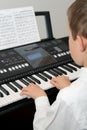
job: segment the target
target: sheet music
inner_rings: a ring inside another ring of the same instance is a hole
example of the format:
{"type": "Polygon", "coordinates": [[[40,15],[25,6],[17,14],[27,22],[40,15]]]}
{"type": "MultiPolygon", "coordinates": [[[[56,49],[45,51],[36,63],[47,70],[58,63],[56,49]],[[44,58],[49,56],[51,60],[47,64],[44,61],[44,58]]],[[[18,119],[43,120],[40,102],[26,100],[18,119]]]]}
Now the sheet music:
{"type": "Polygon", "coordinates": [[[27,44],[35,42],[40,41],[40,38],[38,29],[36,20],[34,11],[33,7],[21,7],[23,8],[18,8],[8,9],[0,10],[0,50],[1,50],[14,47],[27,44]]]}

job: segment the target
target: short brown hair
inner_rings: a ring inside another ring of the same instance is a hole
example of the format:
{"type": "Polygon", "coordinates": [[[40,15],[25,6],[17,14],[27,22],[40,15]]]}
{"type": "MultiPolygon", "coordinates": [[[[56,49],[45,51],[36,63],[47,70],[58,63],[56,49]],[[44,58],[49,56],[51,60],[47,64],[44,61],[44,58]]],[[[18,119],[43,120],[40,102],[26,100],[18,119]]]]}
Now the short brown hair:
{"type": "Polygon", "coordinates": [[[72,36],[75,41],[76,37],[78,34],[84,36],[82,37],[87,38],[87,0],[74,0],[76,1],[72,3],[68,9],[67,12],[69,25],[71,30],[72,36]]]}

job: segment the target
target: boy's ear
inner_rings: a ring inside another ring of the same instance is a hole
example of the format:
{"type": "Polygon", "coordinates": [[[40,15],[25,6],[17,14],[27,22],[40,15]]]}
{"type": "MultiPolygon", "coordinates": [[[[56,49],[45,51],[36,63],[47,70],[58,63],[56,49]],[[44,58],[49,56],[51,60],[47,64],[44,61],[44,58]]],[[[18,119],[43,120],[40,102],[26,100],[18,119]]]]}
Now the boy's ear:
{"type": "Polygon", "coordinates": [[[78,35],[77,36],[77,42],[80,49],[80,51],[85,51],[86,47],[85,40],[82,36],[78,35]]]}

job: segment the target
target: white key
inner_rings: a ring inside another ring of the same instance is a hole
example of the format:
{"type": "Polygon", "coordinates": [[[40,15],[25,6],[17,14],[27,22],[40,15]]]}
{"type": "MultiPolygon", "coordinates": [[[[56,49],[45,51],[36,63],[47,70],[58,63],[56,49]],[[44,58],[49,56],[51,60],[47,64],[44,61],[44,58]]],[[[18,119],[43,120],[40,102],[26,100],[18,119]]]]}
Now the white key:
{"type": "Polygon", "coordinates": [[[53,86],[54,85],[50,84],[50,80],[47,81],[47,82],[38,77],[39,76],[34,75],[33,76],[39,80],[40,80],[41,84],[35,83],[38,85],[43,89],[46,90],[53,87],[53,86]]]}
{"type": "Polygon", "coordinates": [[[74,80],[79,77],[80,70],[81,69],[77,68],[79,70],[75,71],[74,72],[74,69],[72,73],[65,69],[60,66],[57,68],[59,68],[67,72],[67,76],[68,76],[70,80],[74,80]]]}
{"type": "Polygon", "coordinates": [[[20,96],[20,91],[16,92],[12,91],[6,84],[1,85],[11,94],[7,95],[4,94],[4,97],[1,97],[0,100],[0,107],[5,106],[12,103],[27,97],[23,96],[20,96]]]}

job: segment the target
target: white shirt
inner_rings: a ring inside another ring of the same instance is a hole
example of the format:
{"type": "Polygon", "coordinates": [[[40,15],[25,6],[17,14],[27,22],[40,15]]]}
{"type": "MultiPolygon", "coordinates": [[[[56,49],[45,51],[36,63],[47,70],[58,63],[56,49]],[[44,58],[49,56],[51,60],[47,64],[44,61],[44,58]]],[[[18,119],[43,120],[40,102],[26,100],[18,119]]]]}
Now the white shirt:
{"type": "Polygon", "coordinates": [[[81,71],[79,79],[78,79],[71,84],[70,86],[63,89],[59,91],[59,92],[56,99],[52,105],[50,105],[48,98],[45,96],[40,97],[36,99],[35,100],[36,110],[34,118],[33,127],[34,125],[34,130],[87,130],[87,68],[83,67],[82,69],[81,67],[81,71]]]}

